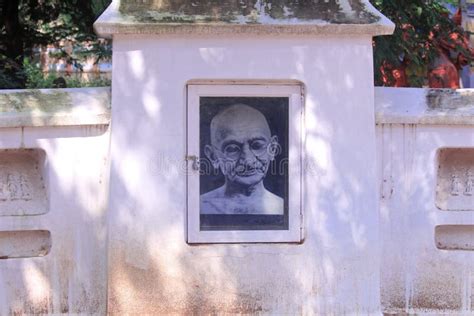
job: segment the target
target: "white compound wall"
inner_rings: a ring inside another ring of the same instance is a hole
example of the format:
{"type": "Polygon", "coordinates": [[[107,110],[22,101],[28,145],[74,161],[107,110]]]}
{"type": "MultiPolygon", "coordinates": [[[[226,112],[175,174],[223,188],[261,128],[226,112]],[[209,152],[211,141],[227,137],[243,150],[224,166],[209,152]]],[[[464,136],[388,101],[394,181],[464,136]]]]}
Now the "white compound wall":
{"type": "Polygon", "coordinates": [[[381,276],[382,303],[385,311],[440,315],[444,313],[473,314],[474,231],[474,199],[468,173],[474,171],[474,121],[473,90],[444,90],[376,88],[377,124],[377,161],[380,191],[380,226],[382,245],[381,276]]]}
{"type": "Polygon", "coordinates": [[[274,313],[335,315],[400,314],[435,315],[452,314],[472,315],[474,227],[472,184],[474,134],[473,90],[446,91],[441,90],[376,88],[373,95],[372,78],[352,75],[371,65],[371,48],[369,40],[346,38],[345,43],[302,38],[281,39],[275,50],[282,58],[259,57],[254,50],[269,46],[262,38],[249,46],[215,40],[188,40],[185,47],[178,41],[161,37],[152,43],[136,38],[116,42],[114,59],[125,65],[114,70],[113,121],[112,138],[109,130],[111,97],[108,89],[92,89],[4,91],[0,96],[0,216],[0,314],[204,313],[274,313]],[[285,82],[304,85],[305,161],[303,179],[303,242],[299,244],[208,244],[192,245],[186,244],[186,83],[212,82],[210,76],[228,84],[252,77],[252,84],[285,82]],[[211,68],[213,62],[230,71],[216,77],[211,68]],[[188,66],[184,73],[172,73],[178,59],[188,66]],[[317,80],[322,73],[335,74],[333,79],[317,80]],[[341,57],[337,63],[324,63],[334,55],[341,57]],[[356,63],[348,58],[356,53],[363,57],[356,63]],[[183,56],[168,53],[179,47],[183,56]],[[284,62],[298,58],[302,63],[284,62]],[[109,158],[112,162],[109,184],[109,158]],[[230,66],[238,60],[241,67],[230,66]],[[255,75],[254,64],[261,67],[255,75]]]}
{"type": "Polygon", "coordinates": [[[88,89],[40,90],[5,91],[0,92],[0,103],[2,110],[0,119],[0,315],[29,314],[105,314],[107,281],[106,266],[106,216],[109,155],[110,90],[106,88],[88,89]]]}

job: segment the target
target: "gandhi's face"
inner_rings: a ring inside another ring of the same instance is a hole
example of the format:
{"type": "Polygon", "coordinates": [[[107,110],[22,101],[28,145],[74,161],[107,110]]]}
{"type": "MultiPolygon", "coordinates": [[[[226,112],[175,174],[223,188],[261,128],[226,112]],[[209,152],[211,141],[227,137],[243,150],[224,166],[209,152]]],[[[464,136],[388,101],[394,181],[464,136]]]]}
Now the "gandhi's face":
{"type": "Polygon", "coordinates": [[[263,180],[268,170],[270,163],[275,157],[274,147],[278,146],[276,136],[271,136],[268,124],[264,116],[258,111],[246,105],[237,104],[218,114],[211,123],[211,146],[206,146],[205,150],[206,154],[215,167],[219,167],[228,182],[246,186],[251,186],[257,184],[263,180]]]}

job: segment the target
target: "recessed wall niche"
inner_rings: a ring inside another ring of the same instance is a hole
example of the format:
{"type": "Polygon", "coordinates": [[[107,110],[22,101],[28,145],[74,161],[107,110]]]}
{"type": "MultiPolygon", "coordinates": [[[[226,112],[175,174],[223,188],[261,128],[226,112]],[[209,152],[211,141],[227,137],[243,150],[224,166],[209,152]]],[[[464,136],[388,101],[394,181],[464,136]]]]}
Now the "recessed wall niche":
{"type": "Polygon", "coordinates": [[[10,150],[0,150],[0,216],[20,216],[39,215],[47,213],[49,209],[47,190],[44,177],[45,155],[45,151],[38,149],[14,149],[10,150]]]}
{"type": "Polygon", "coordinates": [[[29,230],[25,231],[0,231],[0,260],[6,259],[40,257],[46,256],[50,252],[52,245],[51,235],[50,231],[44,230],[29,230]]]}
{"type": "Polygon", "coordinates": [[[441,225],[435,227],[435,236],[436,248],[444,250],[463,250],[474,251],[474,225],[441,225]]]}
{"type": "Polygon", "coordinates": [[[438,167],[436,197],[436,206],[442,210],[455,211],[474,211],[474,148],[444,148],[439,150],[438,155],[438,167]]]}

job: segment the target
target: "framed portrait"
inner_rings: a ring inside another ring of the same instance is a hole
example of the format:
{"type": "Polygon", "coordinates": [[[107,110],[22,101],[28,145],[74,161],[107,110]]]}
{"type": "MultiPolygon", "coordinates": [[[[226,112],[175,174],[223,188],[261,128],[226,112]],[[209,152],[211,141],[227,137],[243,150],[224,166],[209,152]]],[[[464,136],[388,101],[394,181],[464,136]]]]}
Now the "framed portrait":
{"type": "Polygon", "coordinates": [[[303,101],[301,85],[212,84],[190,84],[187,88],[187,168],[188,172],[187,237],[189,243],[228,243],[277,242],[301,242],[302,212],[301,208],[302,156],[303,133],[302,129],[303,101]]]}

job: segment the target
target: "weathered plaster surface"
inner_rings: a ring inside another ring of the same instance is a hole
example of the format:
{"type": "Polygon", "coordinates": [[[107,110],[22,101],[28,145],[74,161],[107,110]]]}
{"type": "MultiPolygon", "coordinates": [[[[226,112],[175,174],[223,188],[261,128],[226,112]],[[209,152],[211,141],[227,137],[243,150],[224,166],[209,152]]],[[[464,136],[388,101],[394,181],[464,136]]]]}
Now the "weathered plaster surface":
{"type": "Polygon", "coordinates": [[[111,153],[112,157],[109,217],[109,277],[108,310],[112,314],[141,313],[244,313],[340,315],[349,314],[377,314],[379,310],[379,265],[377,191],[373,162],[375,158],[375,130],[372,74],[367,71],[372,66],[372,40],[370,36],[336,38],[290,37],[210,38],[154,36],[116,35],[114,39],[114,60],[111,153]],[[303,205],[305,241],[301,244],[233,244],[191,246],[186,243],[186,83],[192,79],[235,80],[251,80],[263,83],[267,80],[298,81],[305,85],[305,113],[306,137],[303,205]]]}
{"type": "Polygon", "coordinates": [[[447,89],[427,89],[405,88],[375,88],[376,121],[380,124],[410,124],[433,125],[474,125],[474,89],[463,89],[454,91],[447,89]]]}
{"type": "MultiPolygon", "coordinates": [[[[370,93],[371,79],[344,73],[349,68],[358,74],[371,62],[370,41],[350,39],[347,45],[285,39],[284,48],[277,50],[286,59],[256,57],[254,50],[269,46],[256,40],[249,46],[210,41],[204,47],[191,39],[184,44],[173,40],[151,44],[135,38],[116,42],[115,60],[122,61],[113,82],[118,88],[115,112],[116,122],[112,147],[115,160],[112,170],[112,198],[109,210],[111,232],[108,278],[107,282],[106,211],[107,207],[109,131],[107,125],[22,127],[0,128],[0,156],[7,149],[35,148],[45,152],[44,172],[51,212],[37,216],[3,216],[0,225],[0,314],[109,314],[136,313],[169,314],[217,313],[342,315],[347,314],[379,314],[379,287],[383,311],[388,315],[471,315],[474,311],[474,257],[472,238],[473,212],[442,211],[436,207],[436,189],[440,149],[472,150],[474,143],[472,120],[458,114],[471,112],[471,90],[448,92],[437,90],[376,88],[376,112],[371,112],[370,93]],[[305,176],[305,242],[300,245],[281,244],[211,245],[191,246],[185,243],[185,175],[182,171],[185,148],[185,86],[188,76],[199,78],[228,79],[232,73],[236,83],[252,76],[254,84],[271,77],[273,83],[282,83],[288,77],[306,84],[307,168],[305,176]],[[377,117],[376,138],[377,156],[363,155],[359,152],[370,140],[370,131],[360,132],[376,122],[361,116],[361,108],[377,117]],[[357,54],[364,57],[359,64],[345,57],[331,67],[320,59],[357,54]],[[177,56],[191,64],[190,72],[173,72],[177,56]],[[378,190],[367,191],[376,160],[378,190]],[[325,73],[336,74],[332,82],[318,80],[318,76],[325,73]],[[185,48],[180,56],[169,53],[178,47],[185,48]],[[211,75],[218,69],[228,69],[221,76],[211,75]],[[281,61],[295,59],[302,63],[289,64],[281,61]],[[164,80],[159,75],[161,70],[169,74],[164,80]],[[380,214],[376,210],[376,201],[380,201],[380,214]],[[257,75],[253,72],[257,63],[260,67],[257,75]],[[354,167],[354,158],[362,168],[354,167]]],[[[109,109],[111,100],[108,93],[103,102],[109,109]]]]}
{"type": "MultiPolygon", "coordinates": [[[[0,315],[43,314],[105,314],[107,285],[106,270],[106,214],[108,179],[108,159],[109,133],[108,124],[110,97],[108,90],[99,89],[32,91],[1,91],[0,96],[3,111],[0,115],[0,121],[9,118],[9,127],[0,127],[0,161],[10,152],[20,153],[35,149],[44,154],[41,167],[50,211],[44,214],[2,214],[0,222],[0,250],[5,250],[5,257],[0,262],[0,315]],[[9,116],[14,112],[34,119],[38,113],[55,117],[59,112],[68,116],[71,122],[77,122],[72,126],[62,126],[64,122],[57,122],[55,127],[51,121],[44,126],[26,127],[23,120],[10,120],[9,116]],[[103,124],[95,125],[98,119],[92,115],[98,108],[105,116],[98,120],[103,124]],[[50,232],[49,241],[44,233],[38,235],[35,231],[50,232]],[[29,243],[30,237],[35,239],[29,243]]],[[[32,200],[38,197],[31,195],[32,200]]]]}
{"type": "Polygon", "coordinates": [[[46,89],[30,90],[0,90],[0,128],[11,127],[42,126],[95,125],[108,124],[110,120],[110,88],[77,88],[75,89],[46,89]]]}
{"type": "Polygon", "coordinates": [[[31,149],[8,149],[6,150],[0,150],[0,216],[14,216],[37,215],[46,214],[49,210],[49,205],[46,184],[44,177],[45,156],[44,151],[31,149]]]}
{"type": "Polygon", "coordinates": [[[339,24],[369,24],[377,22],[382,18],[366,7],[366,2],[359,0],[352,1],[344,0],[340,1],[332,0],[316,2],[310,2],[291,0],[284,1],[280,0],[252,0],[238,1],[230,0],[208,1],[199,0],[195,1],[185,0],[161,0],[144,2],[131,0],[121,0],[119,11],[123,14],[134,15],[138,21],[145,22],[166,23],[171,22],[182,23],[217,22],[244,24],[248,23],[267,24],[282,21],[293,23],[299,23],[319,20],[339,24]]]}
{"type": "Polygon", "coordinates": [[[346,0],[338,1],[334,0],[308,3],[303,1],[263,1],[259,0],[233,1],[122,1],[115,0],[95,23],[95,30],[103,36],[109,36],[113,34],[204,34],[208,35],[231,34],[275,35],[290,34],[296,35],[353,34],[381,35],[393,33],[394,24],[381,14],[366,0],[360,0],[350,1],[346,0]]]}
{"type": "Polygon", "coordinates": [[[465,90],[450,92],[437,90],[376,88],[377,125],[377,161],[380,190],[380,222],[382,246],[381,278],[382,302],[384,310],[388,313],[405,313],[427,315],[443,315],[447,314],[470,315],[474,312],[473,293],[474,254],[467,245],[464,250],[440,250],[437,246],[440,236],[436,234],[437,226],[450,225],[449,234],[445,234],[443,241],[449,246],[456,245],[467,237],[463,225],[472,225],[474,218],[472,212],[441,211],[436,204],[436,196],[439,168],[439,151],[448,148],[474,148],[474,134],[472,110],[470,99],[471,91],[465,90]],[[437,99],[433,103],[433,95],[437,99]]]}

